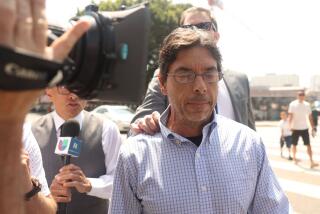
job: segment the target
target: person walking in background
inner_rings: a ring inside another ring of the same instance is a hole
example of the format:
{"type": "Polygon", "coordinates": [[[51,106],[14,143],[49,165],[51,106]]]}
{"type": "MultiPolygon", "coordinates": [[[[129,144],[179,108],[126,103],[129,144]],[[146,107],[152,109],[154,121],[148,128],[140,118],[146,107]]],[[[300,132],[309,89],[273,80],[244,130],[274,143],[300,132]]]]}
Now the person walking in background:
{"type": "MultiPolygon", "coordinates": [[[[228,70],[225,70],[222,80],[218,82],[219,92],[218,90],[217,104],[216,108],[219,114],[227,117],[245,125],[255,130],[255,122],[252,109],[249,84],[247,76],[245,74],[228,70]]],[[[142,132],[146,132],[152,134],[159,130],[158,120],[160,114],[168,107],[168,101],[167,97],[161,93],[159,80],[158,79],[159,70],[156,70],[154,75],[149,84],[143,103],[138,108],[132,121],[130,134],[134,134],[142,132]]],[[[180,26],[184,28],[198,28],[207,31],[215,43],[219,42],[220,35],[219,35],[217,22],[211,14],[209,10],[199,7],[191,7],[183,12],[180,19],[180,26]]]]}
{"type": "Polygon", "coordinates": [[[304,91],[300,91],[296,100],[292,101],[289,105],[289,110],[288,108],[290,126],[292,130],[292,147],[293,159],[296,164],[300,161],[296,156],[297,149],[296,147],[300,136],[302,137],[304,144],[307,148],[307,152],[310,160],[310,168],[313,168],[318,166],[319,164],[314,162],[312,156],[312,149],[311,147],[308,126],[308,119],[309,121],[313,132],[315,130],[315,126],[314,126],[312,117],[311,112],[310,104],[309,103],[305,101],[305,95],[304,91]]]}
{"type": "Polygon", "coordinates": [[[283,156],[283,149],[285,143],[288,150],[288,160],[292,160],[291,153],[291,152],[292,132],[290,126],[286,111],[282,111],[281,113],[280,111],[280,115],[281,121],[280,119],[279,126],[281,131],[280,146],[280,154],[282,158],[283,156]]]}

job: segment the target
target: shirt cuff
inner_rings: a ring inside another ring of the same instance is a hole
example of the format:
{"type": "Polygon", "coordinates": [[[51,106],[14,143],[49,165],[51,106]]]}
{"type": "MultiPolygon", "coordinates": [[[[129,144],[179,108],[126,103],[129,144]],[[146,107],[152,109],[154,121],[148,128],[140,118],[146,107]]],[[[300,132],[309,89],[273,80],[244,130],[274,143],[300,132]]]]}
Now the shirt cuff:
{"type": "Polygon", "coordinates": [[[98,178],[86,178],[90,181],[92,189],[91,187],[91,189],[88,193],[87,191],[87,195],[93,196],[105,199],[107,199],[111,198],[112,191],[112,186],[111,184],[111,188],[108,188],[109,185],[102,179],[98,178]],[[107,191],[110,189],[111,191],[107,191]]]}

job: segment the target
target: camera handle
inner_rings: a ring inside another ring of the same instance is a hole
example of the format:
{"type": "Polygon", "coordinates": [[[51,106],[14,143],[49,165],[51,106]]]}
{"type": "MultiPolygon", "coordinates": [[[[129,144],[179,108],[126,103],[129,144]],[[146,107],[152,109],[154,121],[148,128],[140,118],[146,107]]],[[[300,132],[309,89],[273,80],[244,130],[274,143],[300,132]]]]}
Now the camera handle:
{"type": "Polygon", "coordinates": [[[35,89],[40,89],[56,85],[62,81],[64,76],[73,76],[69,74],[74,72],[75,68],[74,62],[69,58],[62,63],[55,62],[40,58],[30,53],[20,51],[20,52],[14,50],[0,45],[0,89],[5,90],[11,91],[15,91],[35,89]]]}

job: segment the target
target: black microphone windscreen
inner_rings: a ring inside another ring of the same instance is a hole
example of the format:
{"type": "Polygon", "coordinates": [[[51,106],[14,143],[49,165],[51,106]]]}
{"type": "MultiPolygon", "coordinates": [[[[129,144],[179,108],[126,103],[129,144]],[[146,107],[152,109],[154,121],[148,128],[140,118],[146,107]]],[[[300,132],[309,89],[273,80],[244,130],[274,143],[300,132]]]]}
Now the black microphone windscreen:
{"type": "Polygon", "coordinates": [[[72,120],[68,120],[63,124],[62,124],[61,128],[61,132],[60,136],[63,137],[75,137],[79,135],[80,131],[80,126],[77,120],[71,119],[72,120]]]}

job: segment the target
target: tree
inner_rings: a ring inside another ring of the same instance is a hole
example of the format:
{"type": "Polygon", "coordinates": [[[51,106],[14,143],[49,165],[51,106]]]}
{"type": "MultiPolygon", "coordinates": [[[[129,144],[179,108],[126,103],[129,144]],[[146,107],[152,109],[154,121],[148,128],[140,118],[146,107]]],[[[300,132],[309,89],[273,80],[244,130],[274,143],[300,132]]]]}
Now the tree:
{"type": "MultiPolygon", "coordinates": [[[[179,20],[182,12],[192,6],[189,4],[174,4],[169,0],[151,0],[149,3],[149,7],[151,15],[151,27],[149,37],[149,42],[148,46],[149,50],[148,54],[147,77],[147,83],[153,75],[153,73],[158,66],[158,56],[159,48],[164,38],[174,29],[178,26],[179,20]]],[[[108,0],[100,2],[99,7],[99,11],[113,11],[121,9],[122,4],[128,7],[141,3],[146,1],[138,0],[108,0]]]]}

